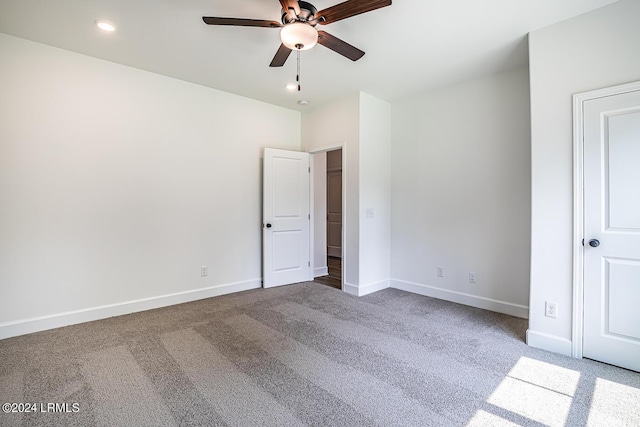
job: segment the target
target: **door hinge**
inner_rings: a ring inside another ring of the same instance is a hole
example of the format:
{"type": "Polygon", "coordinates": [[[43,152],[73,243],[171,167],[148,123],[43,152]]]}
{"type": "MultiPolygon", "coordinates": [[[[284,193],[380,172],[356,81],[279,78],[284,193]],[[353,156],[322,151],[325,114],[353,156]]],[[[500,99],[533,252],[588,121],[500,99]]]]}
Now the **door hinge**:
{"type": "Polygon", "coordinates": [[[308,214],[308,220],[310,220],[310,214],[308,214]]]}
{"type": "Polygon", "coordinates": [[[584,246],[584,239],[582,239],[582,246],[584,246]]]}
{"type": "Polygon", "coordinates": [[[308,265],[310,268],[310,261],[308,261],[308,265]]]}
{"type": "Polygon", "coordinates": [[[308,168],[308,173],[310,173],[310,165],[308,168]]]}

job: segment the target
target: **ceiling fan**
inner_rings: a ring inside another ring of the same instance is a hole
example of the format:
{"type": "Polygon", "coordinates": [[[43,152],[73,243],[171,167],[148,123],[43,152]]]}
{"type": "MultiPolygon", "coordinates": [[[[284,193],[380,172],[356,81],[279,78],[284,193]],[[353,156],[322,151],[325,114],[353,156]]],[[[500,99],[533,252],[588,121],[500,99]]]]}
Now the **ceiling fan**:
{"type": "Polygon", "coordinates": [[[311,4],[305,1],[289,0],[279,0],[282,7],[282,17],[281,22],[266,20],[216,17],[203,17],[203,21],[209,25],[242,26],[252,27],[281,28],[281,44],[269,66],[272,67],[283,67],[293,49],[298,51],[310,49],[318,43],[353,61],[360,59],[365,52],[322,30],[316,30],[316,25],[326,25],[340,20],[388,6],[392,4],[392,0],[349,0],[320,11],[311,4]]]}

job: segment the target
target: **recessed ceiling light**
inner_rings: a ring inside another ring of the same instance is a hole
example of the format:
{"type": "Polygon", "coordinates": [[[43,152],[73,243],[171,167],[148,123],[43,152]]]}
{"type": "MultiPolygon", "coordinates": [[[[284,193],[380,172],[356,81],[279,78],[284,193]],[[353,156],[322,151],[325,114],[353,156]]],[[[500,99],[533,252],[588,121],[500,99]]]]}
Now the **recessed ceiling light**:
{"type": "Polygon", "coordinates": [[[300,105],[305,106],[309,104],[309,101],[305,100],[299,100],[298,103],[300,105]]]}
{"type": "Polygon", "coordinates": [[[286,85],[286,87],[288,90],[292,90],[292,91],[296,89],[297,87],[297,85],[293,83],[290,83],[286,85]]]}
{"type": "Polygon", "coordinates": [[[100,20],[96,20],[95,23],[99,28],[107,32],[113,32],[117,29],[116,28],[112,23],[106,21],[100,20]]]}

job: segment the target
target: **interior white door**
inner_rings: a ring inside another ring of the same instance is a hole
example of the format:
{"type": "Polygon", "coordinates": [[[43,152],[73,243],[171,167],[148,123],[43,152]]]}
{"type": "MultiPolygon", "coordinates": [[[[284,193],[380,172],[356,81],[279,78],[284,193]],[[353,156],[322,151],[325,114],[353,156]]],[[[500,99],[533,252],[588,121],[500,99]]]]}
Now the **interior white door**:
{"type": "Polygon", "coordinates": [[[640,131],[640,90],[589,100],[583,102],[584,128],[584,306],[583,356],[640,372],[640,131]]]}
{"type": "Polygon", "coordinates": [[[308,153],[290,151],[266,148],[264,154],[263,181],[263,284],[265,288],[311,280],[310,254],[310,174],[308,153]]]}

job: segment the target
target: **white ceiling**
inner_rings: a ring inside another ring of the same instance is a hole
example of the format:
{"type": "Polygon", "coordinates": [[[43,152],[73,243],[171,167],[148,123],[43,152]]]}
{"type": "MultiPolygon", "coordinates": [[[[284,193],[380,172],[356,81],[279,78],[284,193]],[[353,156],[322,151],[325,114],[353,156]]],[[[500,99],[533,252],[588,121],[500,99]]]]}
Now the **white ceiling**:
{"type": "MultiPolygon", "coordinates": [[[[526,36],[528,32],[609,4],[618,0],[395,0],[391,6],[324,26],[322,29],[365,51],[366,55],[357,62],[353,62],[319,45],[302,53],[302,93],[287,91],[284,85],[295,80],[296,68],[295,54],[291,55],[283,68],[272,68],[268,66],[280,43],[278,29],[210,26],[203,24],[201,16],[237,17],[281,21],[279,0],[0,0],[0,32],[188,81],[289,108],[303,110],[296,102],[301,99],[309,100],[310,107],[320,105],[347,93],[362,91],[389,101],[405,95],[524,65],[528,62],[526,36]],[[117,32],[109,34],[98,30],[93,23],[97,19],[108,19],[117,25],[117,32]]],[[[341,0],[311,0],[318,10],[334,5],[341,0]]]]}

